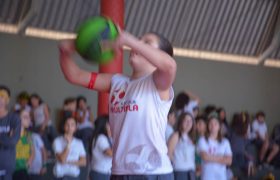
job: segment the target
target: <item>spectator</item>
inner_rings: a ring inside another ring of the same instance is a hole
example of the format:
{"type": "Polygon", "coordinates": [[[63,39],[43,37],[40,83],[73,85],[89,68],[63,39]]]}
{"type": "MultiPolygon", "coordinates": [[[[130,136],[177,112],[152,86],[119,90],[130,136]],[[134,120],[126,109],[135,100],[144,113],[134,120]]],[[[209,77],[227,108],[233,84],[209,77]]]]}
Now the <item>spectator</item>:
{"type": "Polygon", "coordinates": [[[16,161],[16,145],[20,137],[21,127],[21,122],[19,116],[13,112],[8,112],[7,108],[10,100],[10,90],[6,86],[0,85],[0,179],[7,180],[11,180],[12,178],[12,174],[14,170],[16,161]]]}

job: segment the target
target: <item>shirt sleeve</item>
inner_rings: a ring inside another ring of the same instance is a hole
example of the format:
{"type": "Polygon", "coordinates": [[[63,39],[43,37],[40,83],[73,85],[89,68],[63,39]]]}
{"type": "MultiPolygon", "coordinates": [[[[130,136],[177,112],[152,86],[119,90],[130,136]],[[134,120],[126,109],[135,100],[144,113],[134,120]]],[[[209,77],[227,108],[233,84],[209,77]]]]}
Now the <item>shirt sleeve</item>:
{"type": "Polygon", "coordinates": [[[44,146],[44,144],[41,137],[37,134],[36,133],[34,138],[39,148],[43,148],[44,146]]]}
{"type": "Polygon", "coordinates": [[[62,142],[59,138],[56,138],[54,141],[53,146],[53,150],[55,154],[60,153],[63,151],[62,142]]]}
{"type": "Polygon", "coordinates": [[[197,145],[197,152],[199,153],[203,152],[207,152],[207,148],[206,139],[204,138],[200,138],[197,145]]]}
{"type": "Polygon", "coordinates": [[[83,144],[80,140],[79,144],[80,148],[80,157],[85,157],[86,156],[86,152],[83,144]]]}
{"type": "Polygon", "coordinates": [[[111,147],[110,146],[110,145],[107,137],[103,135],[100,135],[97,140],[97,144],[96,144],[98,148],[101,152],[103,152],[111,147]]]}
{"type": "Polygon", "coordinates": [[[232,156],[232,152],[230,144],[228,140],[226,138],[224,141],[225,151],[224,155],[228,156],[232,156]]]}

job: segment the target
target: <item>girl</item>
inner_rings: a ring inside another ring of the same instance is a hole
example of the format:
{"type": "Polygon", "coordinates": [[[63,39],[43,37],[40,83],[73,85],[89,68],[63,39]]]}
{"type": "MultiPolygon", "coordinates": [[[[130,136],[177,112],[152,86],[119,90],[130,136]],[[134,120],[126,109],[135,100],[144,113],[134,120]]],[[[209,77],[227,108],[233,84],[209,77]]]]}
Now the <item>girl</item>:
{"type": "Polygon", "coordinates": [[[31,105],[32,109],[33,123],[35,132],[40,134],[42,138],[46,148],[49,151],[51,151],[51,144],[53,141],[56,135],[55,131],[52,125],[51,124],[49,109],[47,105],[48,104],[43,103],[43,102],[39,95],[35,94],[32,94],[30,98],[31,105]]]}
{"type": "Polygon", "coordinates": [[[196,128],[197,136],[198,138],[203,137],[205,136],[207,127],[205,118],[202,116],[198,116],[196,119],[196,128]]]}
{"type": "MultiPolygon", "coordinates": [[[[205,118],[203,117],[205,116],[198,116],[196,119],[196,144],[197,142],[201,137],[205,137],[207,127],[205,118]]],[[[196,169],[196,176],[199,178],[201,175],[201,158],[198,152],[196,151],[195,155],[196,169]]]]}
{"type": "Polygon", "coordinates": [[[81,96],[80,95],[77,99],[77,115],[78,129],[76,133],[76,137],[82,140],[85,148],[87,152],[90,148],[90,146],[89,146],[92,135],[93,129],[93,116],[90,110],[90,109],[87,105],[87,101],[85,97],[81,96]]]}
{"type": "Polygon", "coordinates": [[[194,125],[194,121],[192,115],[188,113],[182,113],[178,118],[178,127],[176,131],[170,138],[168,144],[168,154],[170,158],[173,163],[174,172],[174,176],[175,180],[195,180],[195,155],[194,134],[195,130],[194,125]]]}
{"type": "Polygon", "coordinates": [[[129,63],[132,68],[132,74],[128,76],[122,74],[89,72],[76,65],[73,59],[75,48],[73,41],[64,42],[60,44],[60,65],[66,79],[71,83],[101,92],[105,92],[110,93],[108,102],[110,122],[110,127],[112,131],[113,147],[112,180],[125,179],[173,179],[172,166],[167,154],[167,147],[165,139],[165,132],[167,124],[167,116],[174,97],[174,92],[172,86],[175,78],[177,66],[173,57],[173,50],[172,46],[168,40],[162,36],[156,33],[146,33],[140,40],[127,32],[119,30],[118,38],[115,43],[115,47],[119,50],[126,46],[131,47],[131,52],[129,58],[129,63]]]}
{"type": "Polygon", "coordinates": [[[29,168],[29,176],[30,180],[42,180],[44,175],[47,171],[46,163],[47,159],[47,153],[42,139],[40,135],[36,133],[32,133],[32,141],[34,148],[35,155],[30,167],[29,168]]]}
{"type": "Polygon", "coordinates": [[[228,140],[222,137],[221,132],[221,124],[216,113],[211,113],[208,119],[206,136],[199,139],[198,146],[198,152],[199,152],[202,159],[202,174],[201,179],[204,180],[213,180],[217,179],[222,180],[226,180],[227,178],[227,172],[226,167],[227,165],[231,165],[232,161],[232,154],[230,145],[228,140]]]}
{"type": "Polygon", "coordinates": [[[224,108],[218,108],[217,111],[219,118],[221,122],[221,132],[224,137],[229,138],[230,136],[230,128],[226,118],[226,112],[224,108]]]}
{"type": "Polygon", "coordinates": [[[106,116],[101,116],[96,119],[95,122],[95,128],[93,134],[92,142],[91,161],[91,166],[90,179],[93,180],[109,180],[110,178],[112,163],[112,149],[111,136],[111,132],[109,126],[109,116],[105,115],[106,116]]]}
{"type": "Polygon", "coordinates": [[[64,132],[63,136],[57,137],[54,142],[53,144],[53,148],[56,158],[56,162],[54,168],[54,173],[55,177],[61,180],[75,180],[79,179],[80,170],[79,167],[82,166],[86,166],[86,154],[82,141],[78,139],[73,136],[75,132],[77,127],[76,120],[72,117],[67,117],[64,121],[64,132]]]}
{"type": "Polygon", "coordinates": [[[34,158],[35,153],[34,152],[34,148],[32,143],[31,132],[27,131],[27,128],[29,128],[31,120],[30,121],[30,116],[29,112],[25,110],[21,110],[20,112],[21,126],[21,135],[19,140],[16,146],[16,169],[13,175],[13,179],[16,180],[28,180],[29,178],[28,173],[28,169],[30,166],[34,158]]]}

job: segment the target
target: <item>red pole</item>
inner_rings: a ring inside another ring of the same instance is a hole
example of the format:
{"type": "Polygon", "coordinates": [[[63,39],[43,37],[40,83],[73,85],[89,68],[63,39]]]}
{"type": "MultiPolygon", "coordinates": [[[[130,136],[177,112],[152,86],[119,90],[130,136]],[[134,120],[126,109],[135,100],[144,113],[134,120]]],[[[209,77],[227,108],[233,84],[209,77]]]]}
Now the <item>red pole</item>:
{"type": "MultiPolygon", "coordinates": [[[[101,15],[104,16],[111,18],[113,21],[123,29],[124,25],[124,0],[102,0],[100,1],[101,5],[101,15]]],[[[102,73],[122,73],[123,63],[123,53],[122,53],[115,57],[115,58],[111,63],[104,65],[100,65],[99,68],[99,72],[102,73]]],[[[109,108],[108,110],[109,104],[108,106],[109,94],[107,93],[98,93],[98,115],[108,114],[109,108]]]]}

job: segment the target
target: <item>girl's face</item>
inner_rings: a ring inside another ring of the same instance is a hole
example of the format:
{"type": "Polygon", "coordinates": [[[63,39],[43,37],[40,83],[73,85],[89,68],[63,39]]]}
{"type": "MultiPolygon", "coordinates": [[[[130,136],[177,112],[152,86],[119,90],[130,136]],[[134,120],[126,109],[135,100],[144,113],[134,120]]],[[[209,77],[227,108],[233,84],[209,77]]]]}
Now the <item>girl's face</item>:
{"type": "Polygon", "coordinates": [[[67,119],[65,124],[64,127],[65,134],[69,134],[73,135],[75,133],[76,129],[76,121],[75,119],[71,117],[72,118],[69,118],[67,119]]]}
{"type": "MultiPolygon", "coordinates": [[[[129,61],[129,62],[133,69],[137,70],[144,70],[147,66],[147,65],[151,66],[151,65],[142,55],[138,54],[132,50],[130,54],[129,61]]],[[[157,36],[153,34],[146,34],[142,36],[141,41],[155,48],[159,48],[159,40],[157,36]]]]}
{"type": "Polygon", "coordinates": [[[183,131],[187,133],[192,129],[193,123],[192,117],[190,115],[186,115],[183,121],[182,126],[183,131]]]}
{"type": "Polygon", "coordinates": [[[32,97],[31,99],[31,103],[32,107],[36,107],[39,106],[39,99],[35,97],[32,97]]]}
{"type": "Polygon", "coordinates": [[[25,111],[22,111],[20,115],[21,120],[21,124],[23,126],[21,127],[28,128],[30,125],[31,120],[29,112],[25,111]]]}
{"type": "Polygon", "coordinates": [[[225,111],[223,109],[219,114],[220,119],[223,120],[225,119],[226,115],[225,111]]]}
{"type": "Polygon", "coordinates": [[[206,124],[204,120],[198,120],[196,125],[196,129],[199,135],[205,135],[206,129],[206,124]]]}
{"type": "Polygon", "coordinates": [[[78,104],[78,108],[81,109],[86,109],[87,107],[87,106],[85,101],[81,99],[78,104]]]}
{"type": "Polygon", "coordinates": [[[218,134],[218,133],[220,130],[220,124],[217,118],[213,118],[211,119],[210,120],[208,126],[210,134],[218,134]]]}
{"type": "Polygon", "coordinates": [[[168,117],[168,121],[171,126],[174,126],[176,122],[176,119],[175,112],[173,112],[169,114],[168,117]]]}
{"type": "Polygon", "coordinates": [[[19,102],[19,104],[23,107],[27,105],[28,103],[28,99],[22,98],[24,99],[20,99],[19,102]]]}

